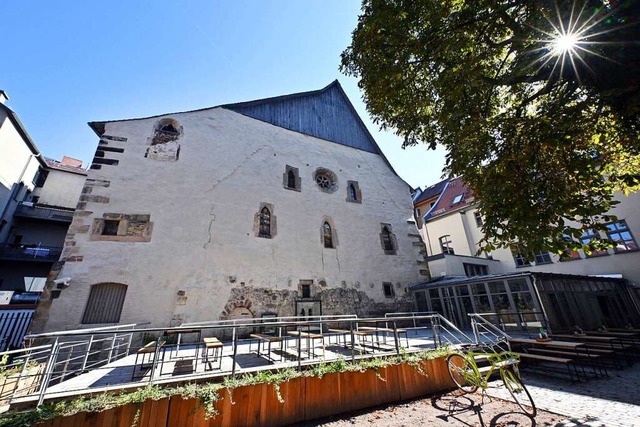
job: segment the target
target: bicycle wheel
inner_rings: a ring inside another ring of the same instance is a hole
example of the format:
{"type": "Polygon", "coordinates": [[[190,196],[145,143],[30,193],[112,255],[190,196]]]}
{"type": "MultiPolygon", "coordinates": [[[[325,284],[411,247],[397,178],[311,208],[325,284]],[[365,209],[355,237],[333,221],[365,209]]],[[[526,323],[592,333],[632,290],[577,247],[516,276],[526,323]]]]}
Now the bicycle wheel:
{"type": "Polygon", "coordinates": [[[476,391],[478,387],[478,382],[480,378],[480,374],[475,365],[469,358],[461,354],[455,353],[447,356],[447,364],[449,375],[458,388],[466,393],[472,393],[476,391]]]}
{"type": "Polygon", "coordinates": [[[500,372],[501,378],[505,386],[510,393],[513,399],[524,412],[531,417],[535,417],[537,410],[532,398],[530,394],[522,381],[513,369],[501,369],[500,372]]]}

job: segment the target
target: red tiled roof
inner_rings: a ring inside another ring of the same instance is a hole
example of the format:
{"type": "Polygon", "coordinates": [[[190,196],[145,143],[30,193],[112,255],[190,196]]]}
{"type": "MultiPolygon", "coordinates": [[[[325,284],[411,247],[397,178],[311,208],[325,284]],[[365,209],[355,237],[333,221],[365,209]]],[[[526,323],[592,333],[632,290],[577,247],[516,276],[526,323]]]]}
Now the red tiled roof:
{"type": "Polygon", "coordinates": [[[430,219],[441,216],[464,207],[468,206],[473,203],[475,199],[472,192],[464,181],[459,177],[449,180],[449,183],[437,204],[433,209],[431,214],[430,219]]]}

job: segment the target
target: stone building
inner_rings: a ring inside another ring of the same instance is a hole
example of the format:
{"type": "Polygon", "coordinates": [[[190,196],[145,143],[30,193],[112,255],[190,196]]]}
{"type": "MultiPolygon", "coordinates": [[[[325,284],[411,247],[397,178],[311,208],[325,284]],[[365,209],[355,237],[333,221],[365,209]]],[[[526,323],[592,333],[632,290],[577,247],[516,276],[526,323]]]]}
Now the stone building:
{"type": "Polygon", "coordinates": [[[411,189],[394,171],[347,98],[337,80],[321,90],[146,118],[89,123],[100,139],[62,254],[60,277],[71,277],[70,286],[54,299],[43,297],[32,330],[50,330],[120,323],[149,323],[153,326],[177,325],[184,322],[247,317],[357,313],[366,316],[412,308],[407,286],[420,281],[422,244],[412,216],[411,189]]]}

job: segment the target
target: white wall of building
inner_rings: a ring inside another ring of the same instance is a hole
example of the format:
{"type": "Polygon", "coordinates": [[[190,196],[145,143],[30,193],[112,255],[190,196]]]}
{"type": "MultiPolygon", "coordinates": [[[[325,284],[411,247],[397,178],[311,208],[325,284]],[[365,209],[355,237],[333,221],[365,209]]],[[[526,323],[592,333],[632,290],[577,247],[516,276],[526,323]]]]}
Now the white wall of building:
{"type": "MultiPolygon", "coordinates": [[[[617,253],[612,249],[608,250],[608,255],[597,257],[587,257],[583,251],[579,251],[581,259],[560,262],[558,255],[552,255],[553,263],[537,265],[533,262],[529,266],[517,267],[511,251],[507,249],[500,249],[491,253],[491,257],[500,264],[500,271],[495,271],[496,264],[488,263],[495,267],[490,269],[490,273],[510,272],[523,270],[584,275],[620,274],[625,278],[636,283],[640,283],[640,251],[621,253],[617,253]]],[[[428,233],[432,241],[432,246],[436,255],[442,253],[437,238],[442,235],[451,234],[452,244],[456,255],[462,255],[469,256],[474,255],[478,248],[478,243],[483,236],[481,229],[476,226],[474,215],[475,208],[471,207],[463,211],[456,211],[442,217],[430,220],[425,226],[426,230],[421,233],[423,237],[428,233]]],[[[633,193],[628,196],[617,194],[614,198],[620,202],[610,213],[617,216],[619,220],[625,220],[637,242],[640,237],[640,193],[633,193]]],[[[447,256],[446,259],[434,260],[429,262],[429,267],[433,277],[437,277],[443,273],[451,275],[459,271],[464,258],[447,256]]],[[[477,260],[483,261],[484,255],[477,260]]]]}
{"type": "Polygon", "coordinates": [[[49,169],[48,175],[43,187],[33,193],[39,197],[38,202],[44,204],[71,208],[75,208],[80,194],[84,184],[86,176],[84,175],[67,172],[55,169],[49,169]]]}
{"type": "Polygon", "coordinates": [[[72,278],[70,287],[52,302],[47,330],[78,327],[81,320],[91,285],[102,282],[116,282],[128,285],[121,321],[167,325],[176,313],[186,321],[218,319],[234,287],[244,286],[296,291],[300,280],[326,281],[327,287],[357,289],[376,302],[390,302],[383,294],[382,282],[393,282],[397,295],[403,295],[406,287],[419,281],[417,248],[408,234],[416,232],[414,225],[408,226],[407,219],[413,214],[408,186],[390,170],[381,156],[276,127],[221,108],[200,111],[170,115],[183,127],[178,161],[160,161],[143,158],[155,125],[163,117],[107,123],[105,134],[128,138],[126,142],[107,141],[110,146],[125,148],[124,153],[107,153],[108,157],[118,159],[119,165],[89,171],[88,180],[109,180],[109,187],[94,186],[91,195],[109,197],[108,203],[88,203],[84,212],[78,212],[69,231],[74,242],[60,276],[72,278]],[[150,242],[92,241],[86,226],[104,213],[150,214],[153,230],[150,242]],[[270,240],[253,236],[254,219],[261,202],[273,204],[278,234],[270,240]],[[331,194],[320,191],[312,179],[316,168],[327,168],[338,176],[338,190],[331,194]],[[397,255],[385,255],[380,242],[381,223],[390,223],[397,240],[397,255]],[[321,226],[325,217],[331,217],[337,236],[337,249],[324,249],[321,239],[321,226]],[[302,188],[300,192],[283,189],[283,175],[286,165],[299,168],[302,188]],[[362,196],[362,204],[347,202],[347,180],[358,181],[362,196]],[[185,291],[186,305],[178,305],[176,296],[178,291],[185,291]]]}

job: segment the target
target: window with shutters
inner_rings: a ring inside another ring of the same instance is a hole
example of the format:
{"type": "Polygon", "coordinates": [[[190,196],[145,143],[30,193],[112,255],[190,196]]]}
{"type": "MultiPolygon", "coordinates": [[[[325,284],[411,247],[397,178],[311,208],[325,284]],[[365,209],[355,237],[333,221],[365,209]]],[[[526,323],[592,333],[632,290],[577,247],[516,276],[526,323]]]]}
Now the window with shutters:
{"type": "Polygon", "coordinates": [[[127,290],[127,285],[115,283],[100,283],[91,286],[90,293],[81,323],[86,324],[117,323],[120,321],[121,314],[127,290]]]}

